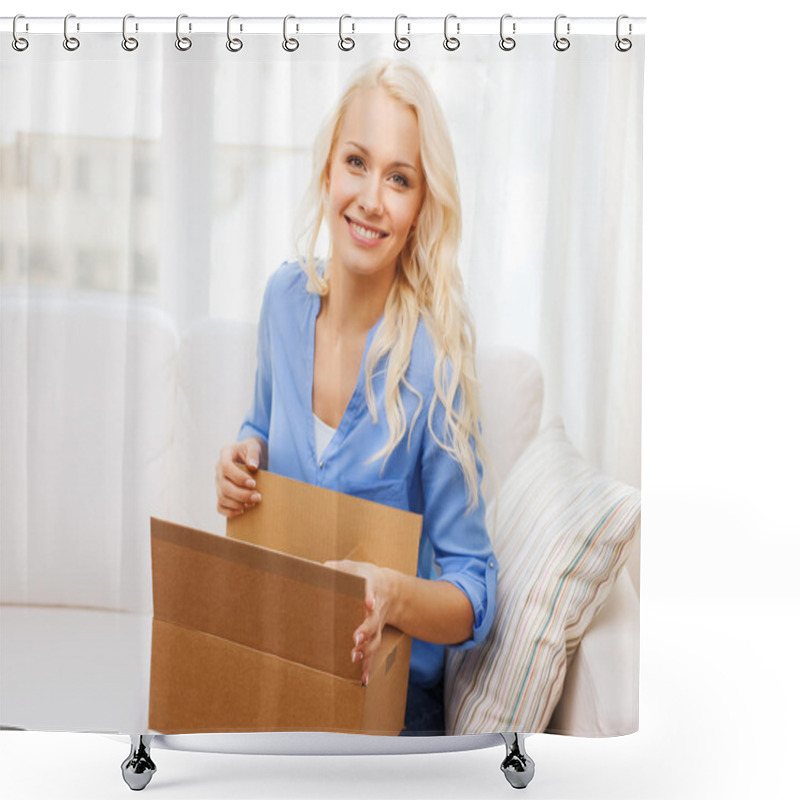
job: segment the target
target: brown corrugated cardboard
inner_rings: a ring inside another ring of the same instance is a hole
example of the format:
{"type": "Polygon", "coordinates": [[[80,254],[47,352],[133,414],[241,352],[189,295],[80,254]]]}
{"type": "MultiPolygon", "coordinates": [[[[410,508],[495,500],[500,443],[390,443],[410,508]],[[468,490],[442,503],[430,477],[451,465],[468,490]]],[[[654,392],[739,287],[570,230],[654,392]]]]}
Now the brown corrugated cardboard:
{"type": "Polygon", "coordinates": [[[312,486],[259,470],[255,475],[256,489],[262,496],[261,503],[240,517],[228,519],[227,536],[319,562],[350,558],[356,549],[361,559],[380,566],[387,566],[409,575],[416,575],[421,516],[323,488],[312,486]]]}
{"type": "Polygon", "coordinates": [[[255,476],[263,503],[231,523],[225,538],[155,519],[151,521],[154,609],[150,704],[150,729],[166,733],[239,731],[315,730],[395,734],[403,727],[411,638],[389,627],[384,630],[381,648],[373,663],[368,687],[361,686],[361,665],[351,663],[352,635],[364,617],[365,579],[321,565],[324,560],[344,558],[369,561],[414,575],[421,524],[419,516],[263,472],[255,476]]]}

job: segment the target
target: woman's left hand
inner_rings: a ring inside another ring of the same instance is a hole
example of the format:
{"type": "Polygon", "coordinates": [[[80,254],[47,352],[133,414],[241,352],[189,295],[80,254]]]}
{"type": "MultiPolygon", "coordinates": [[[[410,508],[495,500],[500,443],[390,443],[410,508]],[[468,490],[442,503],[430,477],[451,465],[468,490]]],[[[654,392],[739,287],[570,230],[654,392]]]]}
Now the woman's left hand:
{"type": "Polygon", "coordinates": [[[353,663],[362,662],[362,685],[367,685],[373,660],[380,646],[383,628],[387,623],[391,611],[392,595],[392,582],[393,570],[376,566],[367,562],[340,560],[324,562],[326,566],[363,577],[366,581],[365,607],[366,611],[365,619],[353,634],[354,647],[351,653],[353,663]]]}

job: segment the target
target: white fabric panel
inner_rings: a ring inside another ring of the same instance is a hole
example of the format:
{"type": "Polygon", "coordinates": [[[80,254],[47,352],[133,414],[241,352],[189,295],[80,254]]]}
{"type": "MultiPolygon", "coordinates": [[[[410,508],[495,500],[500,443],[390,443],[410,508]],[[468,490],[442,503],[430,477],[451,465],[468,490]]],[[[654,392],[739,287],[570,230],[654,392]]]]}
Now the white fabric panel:
{"type": "Polygon", "coordinates": [[[146,609],[150,604],[149,515],[165,510],[166,458],[172,435],[177,335],[167,316],[141,302],[128,298],[57,293],[39,296],[22,292],[2,295],[2,380],[0,402],[2,409],[2,602],[100,607],[119,609],[146,609]]]}
{"type": "MultiPolygon", "coordinates": [[[[255,361],[255,327],[264,279],[293,253],[298,205],[310,174],[310,146],[321,119],[358,65],[377,56],[397,57],[390,37],[360,36],[353,54],[311,40],[295,54],[284,53],[269,37],[250,37],[243,53],[228,53],[221,35],[198,36],[189,52],[176,51],[173,34],[154,34],[135,58],[121,49],[118,34],[93,34],[89,45],[65,56],[60,37],[41,37],[26,58],[8,49],[0,58],[2,90],[3,223],[0,238],[2,325],[0,385],[0,504],[2,601],[149,609],[149,516],[153,514],[219,533],[225,521],[216,511],[214,468],[221,445],[233,440],[251,398],[255,361]]],[[[531,37],[512,54],[500,51],[495,37],[466,37],[458,53],[444,53],[439,34],[416,36],[408,58],[424,70],[442,103],[456,151],[463,218],[460,264],[481,347],[478,360],[485,438],[492,457],[485,494],[490,498],[546,415],[561,414],[585,458],[621,480],[638,486],[641,412],[641,87],[644,41],[625,54],[615,52],[611,38],[574,36],[569,55],[554,51],[550,37],[531,37]],[[511,347],[536,353],[540,363],[511,347]]],[[[600,684],[593,626],[575,657],[573,691],[580,700],[565,713],[573,730],[589,730],[602,710],[590,693],[600,684]]],[[[605,614],[634,614],[633,606],[614,603],[605,614]]]]}

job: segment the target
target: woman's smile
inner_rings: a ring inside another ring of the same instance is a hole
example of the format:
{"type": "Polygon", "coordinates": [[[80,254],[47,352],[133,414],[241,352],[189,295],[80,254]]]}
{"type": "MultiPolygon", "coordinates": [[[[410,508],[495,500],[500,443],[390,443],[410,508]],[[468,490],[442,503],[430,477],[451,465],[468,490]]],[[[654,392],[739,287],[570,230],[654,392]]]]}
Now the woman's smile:
{"type": "Polygon", "coordinates": [[[388,237],[389,233],[357,221],[345,215],[345,218],[349,226],[351,234],[356,242],[360,245],[366,247],[374,247],[378,245],[382,239],[388,237]]]}

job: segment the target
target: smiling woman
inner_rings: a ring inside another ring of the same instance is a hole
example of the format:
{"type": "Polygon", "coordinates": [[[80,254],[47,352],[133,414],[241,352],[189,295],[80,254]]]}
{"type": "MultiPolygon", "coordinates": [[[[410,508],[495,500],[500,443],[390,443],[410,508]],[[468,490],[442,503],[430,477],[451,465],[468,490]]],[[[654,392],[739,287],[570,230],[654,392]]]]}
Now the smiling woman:
{"type": "Polygon", "coordinates": [[[304,258],[282,267],[267,283],[259,325],[258,363],[253,404],[240,430],[238,442],[223,448],[217,467],[218,510],[227,517],[240,516],[262,501],[251,477],[236,467],[238,462],[424,515],[416,578],[362,561],[337,561],[327,565],[365,577],[364,620],[352,634],[352,660],[363,664],[362,682],[366,684],[387,624],[413,636],[405,729],[407,733],[444,734],[442,682],[446,646],[468,650],[485,639],[494,618],[497,563],[487,534],[481,485],[483,456],[474,365],[474,335],[456,259],[461,227],[454,155],[443,113],[427,81],[418,70],[402,62],[369,64],[352,82],[316,139],[313,181],[308,194],[309,226],[304,258]],[[324,260],[315,258],[315,247],[323,222],[329,229],[330,250],[324,260]]]}

